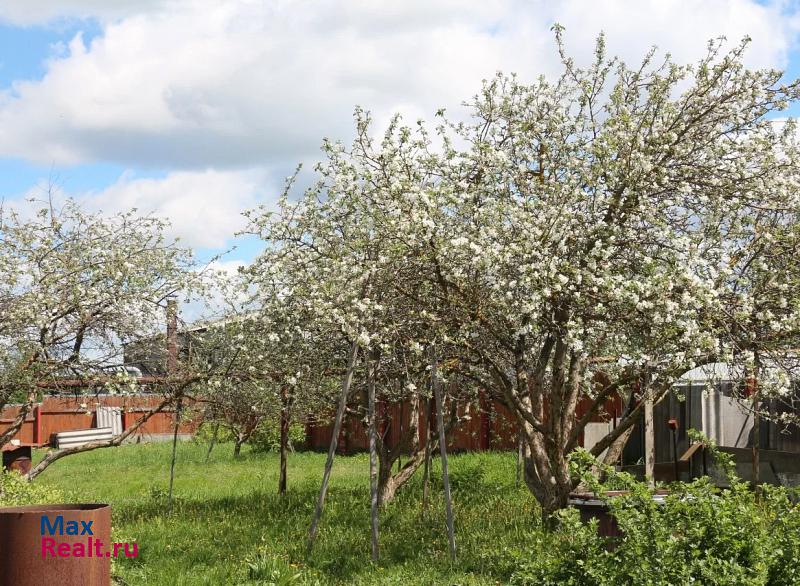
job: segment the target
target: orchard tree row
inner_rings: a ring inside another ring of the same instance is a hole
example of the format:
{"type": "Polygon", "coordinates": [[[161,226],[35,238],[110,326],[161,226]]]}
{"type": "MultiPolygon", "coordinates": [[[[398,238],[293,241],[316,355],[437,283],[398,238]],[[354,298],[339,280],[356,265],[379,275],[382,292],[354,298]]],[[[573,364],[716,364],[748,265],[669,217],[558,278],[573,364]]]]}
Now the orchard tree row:
{"type": "MultiPolygon", "coordinates": [[[[195,264],[187,250],[165,239],[163,222],[133,212],[112,218],[88,214],[72,202],[57,210],[50,202],[33,218],[6,208],[0,217],[0,403],[17,401],[29,408],[40,394],[71,378],[89,386],[132,392],[145,383],[108,372],[126,342],[158,336],[170,296],[224,299],[224,319],[199,333],[192,350],[166,375],[147,384],[164,395],[164,407],[189,397],[207,406],[206,415],[235,429],[240,445],[263,420],[280,426],[283,471],[289,425],[309,417],[360,417],[370,429],[373,513],[421,468],[425,470],[443,435],[420,444],[419,414],[440,415],[442,433],[457,423],[456,403],[472,400],[480,389],[510,408],[521,432],[525,481],[547,517],[563,506],[577,482],[567,463],[589,421],[603,416],[611,398],[625,406],[615,428],[590,449],[616,460],[644,406],[664,399],[682,373],[704,364],[723,362],[757,384],[750,405],[757,414],[766,399],[792,402],[800,324],[800,167],[796,122],[780,115],[800,97],[798,83],[783,83],[781,71],[748,69],[744,64],[747,40],[729,50],[722,40],[710,42],[706,56],[696,64],[680,65],[653,50],[635,67],[607,55],[602,36],[589,66],[579,67],[566,53],[559,28],[555,29],[562,74],[529,82],[499,73],[465,104],[466,114],[452,118],[440,110],[433,125],[394,118],[387,128],[376,128],[368,112],[357,108],[353,144],[326,141],[314,184],[299,195],[291,179],[278,204],[248,211],[248,232],[262,239],[265,250],[233,281],[195,264]],[[411,404],[410,424],[399,445],[389,445],[381,433],[375,403],[401,401],[411,404]],[[590,406],[579,419],[575,414],[579,401],[590,406]]],[[[334,445],[318,505],[321,512],[334,445]]],[[[6,443],[26,415],[0,438],[6,443]]]]}

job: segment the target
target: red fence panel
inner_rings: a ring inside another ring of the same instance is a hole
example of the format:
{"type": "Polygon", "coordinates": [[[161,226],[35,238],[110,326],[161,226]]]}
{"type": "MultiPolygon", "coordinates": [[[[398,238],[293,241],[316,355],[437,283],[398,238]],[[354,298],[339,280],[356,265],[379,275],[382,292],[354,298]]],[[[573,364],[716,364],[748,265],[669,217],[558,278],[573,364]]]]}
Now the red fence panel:
{"type": "MultiPolygon", "coordinates": [[[[47,396],[29,412],[21,428],[13,438],[14,442],[6,444],[5,449],[12,449],[16,445],[41,446],[48,445],[55,433],[96,427],[96,413],[98,406],[121,407],[123,430],[130,428],[140,419],[160,404],[163,399],[160,395],[71,395],[69,396],[47,396]]],[[[174,411],[171,407],[151,416],[134,435],[142,436],[171,434],[174,430],[174,411]]],[[[15,405],[5,407],[0,413],[0,433],[9,428],[19,413],[22,406],[15,405]]],[[[200,413],[194,412],[192,416],[182,421],[179,428],[180,434],[191,434],[195,432],[200,423],[200,413]]]]}

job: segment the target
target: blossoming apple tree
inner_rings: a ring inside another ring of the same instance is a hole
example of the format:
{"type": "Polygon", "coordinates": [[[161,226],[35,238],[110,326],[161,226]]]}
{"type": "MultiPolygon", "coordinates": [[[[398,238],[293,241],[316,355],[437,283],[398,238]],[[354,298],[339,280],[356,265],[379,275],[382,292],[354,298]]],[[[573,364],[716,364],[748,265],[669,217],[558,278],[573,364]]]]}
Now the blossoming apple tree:
{"type": "MultiPolygon", "coordinates": [[[[467,149],[446,148],[444,159],[447,178],[433,190],[440,199],[436,215],[428,215],[431,262],[451,319],[469,334],[464,339],[473,372],[510,405],[524,430],[526,442],[526,481],[547,514],[564,505],[574,483],[566,462],[590,418],[603,415],[608,399],[619,393],[633,402],[612,431],[591,448],[596,456],[615,444],[636,421],[646,397],[658,403],[682,373],[702,363],[739,358],[729,302],[733,295],[740,305],[776,302],[784,305],[779,317],[760,312],[784,338],[771,348],[784,353],[798,333],[798,297],[781,276],[773,275],[777,295],[761,295],[759,287],[737,288],[734,274],[747,233],[789,241],[788,232],[796,230],[798,163],[794,123],[777,124],[768,117],[798,98],[798,84],[782,85],[780,71],[746,69],[741,62],[747,42],[724,54],[721,42],[711,42],[707,56],[694,66],[680,66],[651,52],[636,69],[606,56],[601,37],[591,67],[580,69],[565,55],[558,30],[564,72],[558,80],[524,85],[514,77],[497,76],[472,100],[472,122],[449,126],[467,149]],[[580,419],[574,414],[581,400],[589,402],[580,419]]],[[[778,248],[748,246],[749,263],[759,266],[778,248]]]]}
{"type": "MultiPolygon", "coordinates": [[[[253,217],[269,247],[257,269],[291,291],[317,320],[337,332],[386,372],[404,372],[410,354],[447,357],[448,372],[483,388],[510,407],[523,433],[526,481],[547,516],[563,505],[578,480],[570,476],[568,457],[591,420],[616,417],[618,425],[590,449],[594,455],[618,453],[646,403],[663,400],[683,372],[715,360],[744,364],[768,352],[772,361],[790,358],[800,330],[797,267],[798,159],[795,124],[775,117],[799,97],[798,83],[783,84],[781,71],[747,69],[743,63],[747,40],[726,52],[724,40],[712,41],[704,58],[694,65],[679,65],[652,50],[635,68],[607,55],[602,36],[589,66],[579,67],[566,55],[559,28],[555,29],[563,67],[561,76],[525,84],[515,76],[497,75],[468,103],[468,119],[452,122],[443,114],[433,136],[421,122],[412,128],[395,119],[381,138],[375,138],[369,115],[357,110],[354,147],[326,142],[327,161],[319,167],[320,182],[295,204],[284,198],[279,214],[253,217]]],[[[421,359],[406,372],[424,372],[421,359]]]]}
{"type": "MultiPolygon", "coordinates": [[[[137,389],[138,380],[111,368],[122,363],[125,342],[156,335],[163,326],[166,306],[173,295],[200,292],[200,275],[194,271],[190,253],[165,237],[163,221],[131,211],[111,217],[87,212],[71,199],[59,206],[53,200],[34,202],[32,214],[7,206],[0,215],[0,407],[12,400],[23,405],[11,426],[0,435],[0,446],[8,442],[19,429],[32,405],[43,392],[95,389],[126,391],[137,389]]],[[[166,405],[192,381],[185,377],[162,386],[166,405]]],[[[57,459],[73,452],[61,450],[49,454],[31,472],[31,479],[57,459]]]]}

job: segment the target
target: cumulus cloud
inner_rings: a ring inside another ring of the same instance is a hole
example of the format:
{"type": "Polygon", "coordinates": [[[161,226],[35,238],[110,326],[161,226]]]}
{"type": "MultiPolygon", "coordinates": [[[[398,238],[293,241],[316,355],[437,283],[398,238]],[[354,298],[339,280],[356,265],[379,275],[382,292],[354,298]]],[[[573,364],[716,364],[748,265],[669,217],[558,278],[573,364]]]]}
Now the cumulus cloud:
{"type": "Polygon", "coordinates": [[[102,189],[85,192],[70,191],[62,185],[43,180],[20,196],[3,202],[24,217],[30,217],[51,198],[57,208],[68,198],[73,198],[88,210],[110,215],[135,209],[142,214],[151,214],[169,221],[168,237],[179,239],[183,245],[198,248],[220,249],[229,245],[234,234],[244,228],[246,223],[242,213],[265,201],[274,200],[280,188],[263,170],[223,170],[207,169],[199,171],[173,171],[162,177],[140,177],[132,172],[125,172],[113,183],[102,189]]]}
{"type": "Polygon", "coordinates": [[[499,69],[517,72],[524,78],[555,71],[557,63],[550,26],[556,21],[566,26],[568,48],[579,56],[588,56],[599,30],[607,31],[609,50],[635,62],[653,43],[669,51],[680,61],[697,59],[708,39],[724,33],[734,42],[748,33],[754,40],[748,59],[752,66],[783,66],[795,37],[797,18],[782,3],[767,6],[751,0],[662,0],[624,1],[598,0],[590,6],[580,0],[555,3],[502,0],[496,3],[410,0],[400,3],[316,1],[308,4],[280,1],[232,0],[224,3],[200,0],[102,2],[98,0],[46,0],[34,3],[14,0],[2,3],[0,16],[18,22],[40,22],[55,18],[94,17],[103,21],[102,34],[88,43],[76,35],[64,55],[52,59],[42,80],[19,81],[0,96],[0,156],[16,156],[48,165],[109,160],[129,166],[192,169],[284,166],[314,157],[322,136],[345,139],[351,135],[350,115],[355,103],[370,108],[381,121],[396,110],[429,117],[439,107],[455,108],[479,88],[480,81],[499,69]]]}
{"type": "Polygon", "coordinates": [[[180,239],[183,244],[199,248],[223,248],[236,232],[244,227],[243,211],[253,207],[264,197],[262,192],[270,182],[264,173],[257,171],[229,171],[206,170],[202,171],[175,171],[162,178],[138,178],[131,174],[124,174],[117,181],[101,191],[73,195],[89,208],[109,213],[121,212],[134,208],[144,214],[153,214],[171,221],[170,235],[180,239]]]}

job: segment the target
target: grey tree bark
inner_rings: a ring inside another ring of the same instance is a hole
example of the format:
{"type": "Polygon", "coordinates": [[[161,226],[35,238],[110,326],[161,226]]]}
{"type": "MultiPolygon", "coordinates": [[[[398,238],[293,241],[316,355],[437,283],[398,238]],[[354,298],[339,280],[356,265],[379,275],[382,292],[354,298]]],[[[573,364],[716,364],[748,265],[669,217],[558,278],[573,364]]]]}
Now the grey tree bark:
{"type": "Polygon", "coordinates": [[[449,550],[451,559],[455,561],[456,555],[456,547],[454,531],[454,524],[448,466],[446,443],[446,439],[443,415],[443,401],[438,377],[437,366],[437,362],[434,356],[431,367],[431,373],[434,396],[436,402],[437,420],[439,431],[439,445],[442,463],[442,468],[445,502],[449,550]]]}
{"type": "Polygon", "coordinates": [[[292,401],[292,396],[285,385],[281,390],[281,400],[280,437],[280,471],[278,493],[282,496],[286,495],[287,487],[287,475],[288,453],[290,417],[290,412],[292,401]]]}
{"type": "Polygon", "coordinates": [[[179,429],[181,413],[182,401],[180,397],[176,404],[174,429],[173,436],[169,486],[168,496],[167,515],[171,514],[173,505],[173,494],[174,476],[176,460],[177,446],[177,438],[179,429]]]}
{"type": "Polygon", "coordinates": [[[331,441],[326,461],[321,487],[316,504],[314,516],[309,530],[307,551],[310,556],[318,531],[318,527],[324,507],[324,502],[326,496],[340,431],[354,372],[358,350],[358,344],[354,341],[351,346],[348,358],[346,372],[342,384],[342,391],[335,418],[331,441]]]}
{"type": "Polygon", "coordinates": [[[370,359],[367,372],[369,435],[370,492],[371,545],[371,559],[376,562],[379,556],[378,495],[378,479],[376,409],[375,373],[377,356],[373,355],[370,359]]]}

